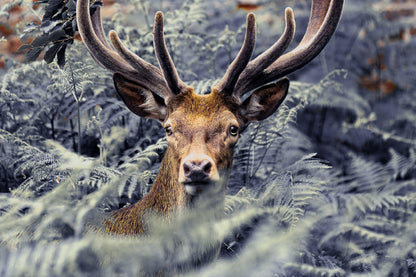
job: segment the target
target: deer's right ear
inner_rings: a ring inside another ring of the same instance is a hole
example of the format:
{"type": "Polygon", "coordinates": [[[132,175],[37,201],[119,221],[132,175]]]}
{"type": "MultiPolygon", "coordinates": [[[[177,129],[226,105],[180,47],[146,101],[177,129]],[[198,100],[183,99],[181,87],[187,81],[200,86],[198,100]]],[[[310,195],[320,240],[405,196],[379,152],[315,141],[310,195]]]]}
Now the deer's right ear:
{"type": "Polygon", "coordinates": [[[264,119],[273,114],[284,100],[288,92],[289,86],[289,78],[283,78],[278,81],[274,83],[268,84],[260,88],[255,91],[245,100],[241,106],[241,114],[249,121],[259,121],[264,119]]]}
{"type": "Polygon", "coordinates": [[[113,78],[116,90],[124,102],[131,111],[137,115],[141,117],[150,118],[155,119],[161,122],[165,120],[167,112],[166,106],[164,102],[164,99],[159,96],[151,91],[145,88],[134,81],[125,77],[119,73],[114,73],[113,78]]]}

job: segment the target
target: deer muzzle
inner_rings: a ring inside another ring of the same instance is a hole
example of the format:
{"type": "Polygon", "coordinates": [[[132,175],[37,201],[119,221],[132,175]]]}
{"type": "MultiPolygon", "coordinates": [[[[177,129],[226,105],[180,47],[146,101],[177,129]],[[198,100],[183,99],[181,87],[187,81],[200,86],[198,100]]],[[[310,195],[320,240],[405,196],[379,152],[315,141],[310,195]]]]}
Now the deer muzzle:
{"type": "Polygon", "coordinates": [[[208,155],[202,154],[190,154],[181,162],[179,176],[179,182],[183,184],[187,193],[191,195],[197,195],[209,188],[215,183],[219,182],[219,176],[217,168],[215,162],[208,155]]]}

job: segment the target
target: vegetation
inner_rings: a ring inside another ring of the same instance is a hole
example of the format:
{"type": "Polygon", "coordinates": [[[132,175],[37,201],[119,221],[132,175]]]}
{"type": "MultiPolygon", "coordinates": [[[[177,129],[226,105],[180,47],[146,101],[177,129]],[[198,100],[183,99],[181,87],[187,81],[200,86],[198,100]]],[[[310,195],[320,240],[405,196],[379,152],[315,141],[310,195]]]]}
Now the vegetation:
{"type": "MultiPolygon", "coordinates": [[[[290,76],[292,80],[288,98],[275,114],[263,122],[249,125],[237,144],[223,219],[209,221],[200,210],[181,212],[167,222],[155,218],[149,237],[117,237],[105,233],[100,225],[109,212],[135,202],[148,192],[157,173],[167,145],[160,123],[138,117],[129,112],[115,92],[110,73],[100,68],[90,57],[82,43],[77,40],[71,1],[44,0],[38,9],[25,11],[44,17],[42,24],[21,30],[22,40],[32,36],[21,49],[31,62],[21,62],[16,58],[5,54],[5,69],[0,71],[0,276],[137,276],[157,274],[195,276],[416,276],[416,215],[416,116],[415,91],[416,37],[412,35],[411,22],[407,17],[388,22],[383,11],[371,1],[346,1],[340,26],[325,51],[304,69],[290,76]],[[197,268],[187,266],[193,257],[222,241],[220,258],[197,268]]],[[[115,29],[126,44],[147,61],[156,64],[152,44],[152,17],[155,11],[164,10],[166,15],[165,36],[179,74],[200,93],[206,93],[223,73],[242,43],[246,11],[236,9],[235,1],[165,1],[125,0],[112,6],[115,15],[104,20],[105,30],[115,29]]],[[[283,30],[284,6],[294,7],[298,30],[295,39],[299,42],[308,21],[309,3],[288,1],[261,1],[255,11],[259,26],[256,54],[270,46],[283,30]]],[[[1,20],[8,20],[5,14],[13,5],[28,5],[20,0],[0,7],[1,20]]]]}

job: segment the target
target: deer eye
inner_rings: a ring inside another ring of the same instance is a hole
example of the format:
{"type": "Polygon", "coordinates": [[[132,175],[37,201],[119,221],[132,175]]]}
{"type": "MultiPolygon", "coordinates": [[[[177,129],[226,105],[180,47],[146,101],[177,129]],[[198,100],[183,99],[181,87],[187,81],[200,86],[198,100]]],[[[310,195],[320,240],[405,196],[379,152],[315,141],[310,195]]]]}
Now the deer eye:
{"type": "Polygon", "coordinates": [[[165,128],[166,134],[167,136],[171,136],[173,133],[172,127],[170,126],[169,126],[165,128]]]}
{"type": "Polygon", "coordinates": [[[239,128],[236,126],[232,125],[229,130],[229,133],[233,136],[237,136],[238,134],[239,128]]]}

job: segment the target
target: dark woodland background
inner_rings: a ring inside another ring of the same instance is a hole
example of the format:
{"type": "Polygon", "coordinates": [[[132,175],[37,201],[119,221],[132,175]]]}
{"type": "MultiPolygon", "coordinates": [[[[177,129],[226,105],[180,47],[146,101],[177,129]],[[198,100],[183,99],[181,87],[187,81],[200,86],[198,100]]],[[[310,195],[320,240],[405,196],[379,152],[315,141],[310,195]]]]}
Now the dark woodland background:
{"type": "MultiPolygon", "coordinates": [[[[150,237],[116,237],[103,233],[98,227],[101,219],[110,211],[135,202],[148,192],[157,173],[167,145],[159,123],[137,117],[129,112],[116,94],[110,73],[100,68],[90,57],[76,32],[74,0],[3,1],[0,10],[0,218],[0,276],[148,276],[160,272],[190,276],[416,276],[416,61],[416,0],[395,0],[375,1],[347,0],[339,27],[325,50],[305,68],[289,76],[292,82],[287,100],[273,116],[263,122],[250,125],[237,143],[223,220],[208,221],[200,214],[179,215],[170,223],[159,224],[156,219],[150,237]],[[198,268],[186,268],[179,272],[170,272],[216,242],[223,242],[220,258],[198,268]]],[[[258,25],[256,56],[277,40],[284,29],[284,7],[294,8],[297,30],[293,47],[301,40],[309,17],[310,1],[251,1],[107,0],[103,9],[105,30],[115,29],[126,44],[144,59],[156,65],[152,43],[153,15],[158,10],[164,11],[166,18],[165,31],[168,47],[181,77],[199,93],[206,93],[221,76],[242,45],[247,10],[255,11],[258,25]]]]}

